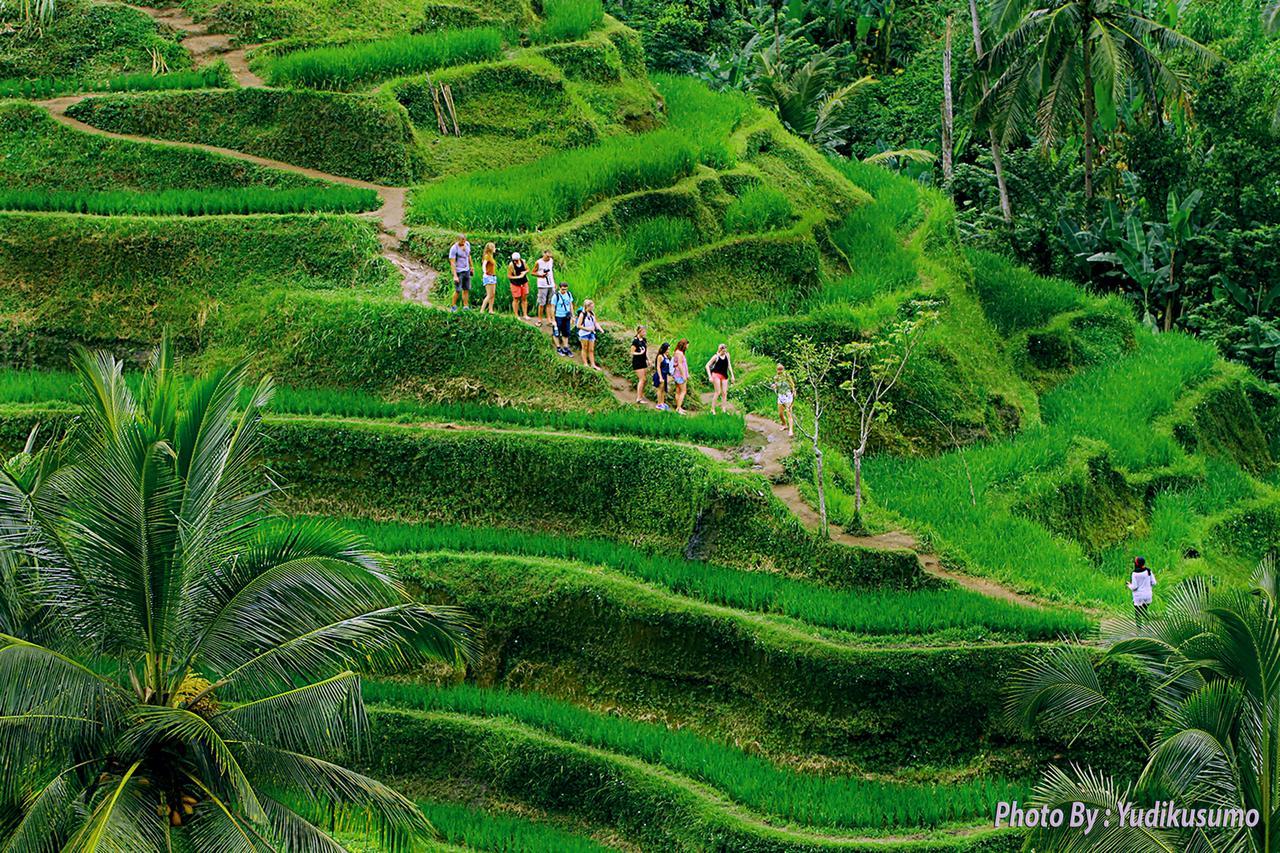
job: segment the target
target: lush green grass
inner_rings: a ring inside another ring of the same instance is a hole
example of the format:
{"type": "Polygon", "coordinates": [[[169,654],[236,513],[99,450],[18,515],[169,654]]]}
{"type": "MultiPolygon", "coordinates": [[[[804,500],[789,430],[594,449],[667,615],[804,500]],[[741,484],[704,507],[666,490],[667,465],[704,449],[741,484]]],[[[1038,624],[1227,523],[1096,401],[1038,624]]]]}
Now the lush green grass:
{"type": "Polygon", "coordinates": [[[183,189],[144,193],[125,191],[90,191],[0,190],[0,210],[63,212],[102,215],[168,215],[191,216],[263,213],[354,212],[376,209],[380,203],[377,193],[370,189],[342,186],[288,189],[254,188],[224,189],[183,189]]]}
{"type": "Polygon", "coordinates": [[[718,167],[732,166],[733,157],[725,140],[756,107],[740,93],[712,93],[703,83],[687,78],[660,76],[654,79],[667,104],[669,129],[633,136],[614,137],[592,147],[558,152],[531,163],[446,178],[414,193],[409,216],[410,223],[476,231],[531,231],[565,222],[603,199],[635,191],[669,186],[692,172],[698,162],[718,167]]]}
{"type": "Polygon", "coordinates": [[[734,800],[761,813],[816,826],[854,828],[932,827],[946,824],[989,820],[993,802],[1026,798],[1026,785],[1001,778],[976,778],[949,784],[908,783],[851,777],[809,775],[785,769],[760,758],[690,732],[598,714],[539,695],[478,688],[465,685],[444,688],[377,682],[365,684],[365,698],[372,703],[423,710],[446,711],[493,717],[508,717],[579,743],[630,755],[674,770],[718,788],[734,800]]]}
{"type": "MultiPolygon", "coordinates": [[[[271,407],[274,411],[291,414],[318,415],[442,423],[455,421],[557,431],[574,431],[682,440],[724,447],[742,442],[744,431],[743,418],[736,415],[695,415],[683,418],[646,409],[621,409],[602,412],[533,410],[478,403],[425,403],[414,400],[391,400],[372,394],[349,389],[278,386],[271,407]]],[[[77,400],[77,377],[66,372],[0,369],[0,402],[23,403],[77,400]]]]}
{"type": "Polygon", "coordinates": [[[0,98],[44,99],[79,92],[127,92],[210,88],[227,86],[230,82],[230,73],[225,64],[217,64],[197,70],[172,72],[163,74],[137,73],[114,75],[108,78],[50,78],[28,79],[17,78],[0,80],[0,98]]]}
{"type": "Polygon", "coordinates": [[[926,460],[874,456],[866,465],[867,481],[878,503],[937,533],[944,548],[964,560],[972,570],[993,575],[1008,583],[1067,601],[1109,606],[1121,605],[1127,597],[1121,560],[1110,560],[1104,570],[1094,564],[1076,542],[1051,534],[1044,526],[1011,511],[1029,478],[1060,468],[1075,436],[1105,441],[1112,449],[1114,462],[1135,472],[1175,463],[1184,455],[1171,435],[1152,427],[1154,418],[1167,412],[1182,393],[1209,373],[1217,356],[1211,347],[1183,335],[1141,336],[1139,349],[1127,357],[1080,374],[1048,394],[1041,401],[1046,423],[1014,438],[926,460]],[[965,461],[976,491],[977,506],[970,505],[965,461]]]}
{"type": "Polygon", "coordinates": [[[602,24],[604,11],[602,0],[543,0],[543,23],[538,32],[538,40],[546,42],[569,41],[576,40],[602,24]]]}
{"type": "Polygon", "coordinates": [[[791,223],[793,212],[791,204],[784,193],[771,187],[760,185],[747,189],[741,196],[734,200],[725,212],[725,230],[732,233],[755,233],[782,229],[791,223]]]}
{"type": "Polygon", "coordinates": [[[503,35],[496,28],[472,28],[390,38],[381,40],[315,48],[285,54],[273,60],[266,73],[272,85],[341,90],[397,76],[421,73],[448,66],[497,58],[502,53],[503,35]]]}
{"type": "Polygon", "coordinates": [[[554,826],[525,818],[491,811],[483,811],[452,803],[430,802],[418,802],[420,809],[436,828],[445,842],[476,850],[491,851],[556,851],[560,853],[602,853],[611,849],[587,838],[571,834],[554,826]]]}
{"type": "Polygon", "coordinates": [[[590,205],[605,198],[639,190],[669,186],[692,172],[697,162],[698,143],[682,133],[666,130],[635,137],[616,137],[589,148],[558,152],[529,164],[450,177],[413,192],[410,222],[471,231],[531,231],[561,223],[583,212],[590,205]]]}
{"type": "Polygon", "coordinates": [[[789,616],[812,625],[863,634],[884,635],[950,634],[955,639],[984,639],[994,634],[1022,639],[1043,640],[1092,632],[1092,620],[1073,612],[1021,607],[958,588],[904,591],[844,591],[766,573],[744,572],[705,562],[648,553],[605,540],[560,537],[487,528],[417,526],[350,519],[343,523],[365,536],[383,552],[426,552],[437,550],[508,554],[573,560],[614,569],[691,597],[744,610],[789,616]]]}

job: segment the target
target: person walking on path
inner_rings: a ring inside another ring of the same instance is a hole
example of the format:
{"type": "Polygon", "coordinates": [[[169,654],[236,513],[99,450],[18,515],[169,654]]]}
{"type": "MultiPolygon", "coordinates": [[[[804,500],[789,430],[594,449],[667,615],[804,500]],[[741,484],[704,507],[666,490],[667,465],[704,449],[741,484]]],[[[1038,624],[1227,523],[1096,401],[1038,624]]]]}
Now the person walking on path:
{"type": "Polygon", "coordinates": [[[672,361],[672,377],[676,385],[676,410],[678,414],[686,414],[683,404],[688,391],[688,385],[690,377],[687,355],[688,339],[681,339],[676,345],[672,361]]]}
{"type": "Polygon", "coordinates": [[[794,436],[794,421],[793,406],[796,390],[796,386],[782,363],[777,363],[774,380],[772,386],[777,396],[778,413],[779,421],[787,430],[789,436],[794,436]]]}
{"type": "Polygon", "coordinates": [[[552,319],[551,304],[555,286],[554,277],[554,262],[550,249],[544,251],[541,258],[535,261],[533,269],[537,290],[536,298],[537,316],[537,326],[542,327],[544,316],[550,323],[552,319]]]}
{"type": "Polygon", "coordinates": [[[667,411],[669,407],[666,402],[671,372],[672,361],[668,353],[671,345],[667,342],[662,342],[655,358],[653,379],[657,400],[656,410],[667,411]]]}
{"type": "Polygon", "coordinates": [[[508,267],[508,278],[512,299],[512,305],[513,315],[518,319],[529,320],[528,304],[529,285],[528,281],[529,271],[519,252],[513,252],[508,267]]]}
{"type": "Polygon", "coordinates": [[[1153,588],[1157,582],[1150,568],[1146,563],[1145,558],[1139,556],[1134,559],[1134,568],[1130,581],[1127,585],[1132,593],[1132,598],[1135,611],[1135,623],[1140,627],[1146,615],[1148,607],[1153,599],[1153,588]]]}
{"type": "Polygon", "coordinates": [[[575,323],[574,316],[574,299],[567,283],[560,283],[553,298],[554,320],[553,335],[558,353],[565,356],[572,356],[570,334],[575,323]]]}
{"type": "Polygon", "coordinates": [[[470,310],[469,301],[472,275],[471,254],[471,248],[465,234],[459,234],[457,240],[450,248],[449,257],[455,289],[450,308],[450,312],[456,312],[458,300],[461,294],[463,305],[463,310],[470,310]]]}
{"type": "Polygon", "coordinates": [[[583,365],[598,371],[602,369],[596,364],[595,355],[597,336],[601,333],[602,329],[595,314],[595,307],[593,299],[585,299],[577,319],[578,335],[580,343],[583,365]]]}
{"type": "Polygon", "coordinates": [[[636,335],[631,344],[631,354],[632,368],[637,378],[636,387],[636,403],[640,404],[644,402],[645,379],[648,367],[646,329],[641,325],[636,328],[636,335]]]}
{"type": "Polygon", "coordinates": [[[720,402],[722,411],[727,412],[728,390],[731,382],[736,381],[730,357],[727,351],[727,345],[722,343],[718,346],[716,354],[711,357],[705,366],[706,373],[713,387],[713,396],[711,402],[711,413],[715,415],[717,402],[720,402]]]}
{"type": "Polygon", "coordinates": [[[485,288],[485,296],[480,307],[481,312],[486,311],[491,314],[495,313],[495,295],[497,280],[497,268],[495,255],[496,247],[492,241],[485,245],[482,257],[482,282],[485,288]]]}

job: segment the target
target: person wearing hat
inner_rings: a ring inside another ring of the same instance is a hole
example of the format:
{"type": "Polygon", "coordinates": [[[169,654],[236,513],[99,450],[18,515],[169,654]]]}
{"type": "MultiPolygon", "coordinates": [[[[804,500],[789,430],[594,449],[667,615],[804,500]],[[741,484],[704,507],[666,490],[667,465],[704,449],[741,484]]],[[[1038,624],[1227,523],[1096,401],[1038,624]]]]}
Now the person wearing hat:
{"type": "Polygon", "coordinates": [[[560,282],[557,286],[557,291],[553,297],[553,335],[557,353],[566,356],[572,356],[571,341],[571,333],[576,326],[574,297],[570,291],[568,283],[560,282]]]}
{"type": "Polygon", "coordinates": [[[528,309],[528,298],[529,288],[528,279],[529,271],[519,252],[513,252],[508,267],[508,277],[512,300],[513,315],[518,319],[529,320],[528,309]]]}

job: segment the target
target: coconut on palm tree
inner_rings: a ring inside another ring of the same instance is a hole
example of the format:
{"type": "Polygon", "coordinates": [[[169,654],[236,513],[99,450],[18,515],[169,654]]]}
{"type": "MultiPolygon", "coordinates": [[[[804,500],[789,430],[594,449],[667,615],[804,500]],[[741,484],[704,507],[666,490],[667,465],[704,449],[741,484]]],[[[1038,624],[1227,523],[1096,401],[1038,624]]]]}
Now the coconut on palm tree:
{"type": "Polygon", "coordinates": [[[1083,138],[1085,197],[1092,198],[1094,168],[1098,152],[1096,129],[1100,105],[1108,111],[1121,102],[1131,88],[1141,93],[1153,111],[1175,104],[1187,109],[1190,101],[1184,75],[1165,61],[1165,52],[1178,49],[1204,64],[1217,59],[1208,48],[1147,16],[1140,5],[1124,0],[993,0],[991,21],[996,31],[1004,34],[979,63],[988,83],[977,104],[976,121],[980,126],[994,129],[1006,147],[1025,128],[1036,127],[1042,145],[1049,146],[1078,128],[1083,138]]]}
{"type": "MultiPolygon", "coordinates": [[[[1280,579],[1274,557],[1262,562],[1249,589],[1212,590],[1202,579],[1187,580],[1170,595],[1162,616],[1103,624],[1103,656],[1128,659],[1145,673],[1158,709],[1160,729],[1139,779],[1129,785],[1079,766],[1050,769],[1036,789],[1036,802],[1054,808],[1081,802],[1112,815],[1108,826],[1101,819],[1088,835],[1070,828],[1037,830],[1029,842],[1035,849],[1176,853],[1184,851],[1253,851],[1265,853],[1280,849],[1280,696],[1280,579]],[[1144,810],[1157,802],[1169,804],[1158,827],[1121,825],[1121,804],[1131,803],[1144,810]]],[[[1025,724],[1084,718],[1084,726],[1109,704],[1094,668],[1095,657],[1082,646],[1069,646],[1031,660],[1013,679],[1008,696],[1008,710],[1025,724]]]]}
{"type": "Polygon", "coordinates": [[[76,363],[86,394],[83,413],[63,441],[38,450],[34,444],[0,470],[0,851],[334,851],[333,830],[372,831],[389,849],[403,849],[430,828],[416,807],[389,787],[342,765],[359,750],[366,724],[357,672],[400,668],[430,657],[454,660],[470,652],[466,623],[455,610],[418,605],[351,536],[327,524],[289,521],[267,516],[268,483],[259,462],[262,413],[272,390],[268,380],[245,390],[243,364],[189,382],[175,373],[167,346],[160,347],[135,394],[118,361],[107,355],[81,354],[76,363]]]}

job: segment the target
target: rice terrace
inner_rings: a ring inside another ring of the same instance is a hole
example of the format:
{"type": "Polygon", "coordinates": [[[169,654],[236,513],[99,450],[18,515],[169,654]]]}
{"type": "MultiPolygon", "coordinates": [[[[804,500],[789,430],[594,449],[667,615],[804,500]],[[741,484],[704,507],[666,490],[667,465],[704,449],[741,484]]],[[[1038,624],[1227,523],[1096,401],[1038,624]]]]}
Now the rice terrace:
{"type": "Polygon", "coordinates": [[[1280,845],[1280,3],[1252,0],[0,0],[0,853],[532,851],[1274,853],[1280,845]]]}

